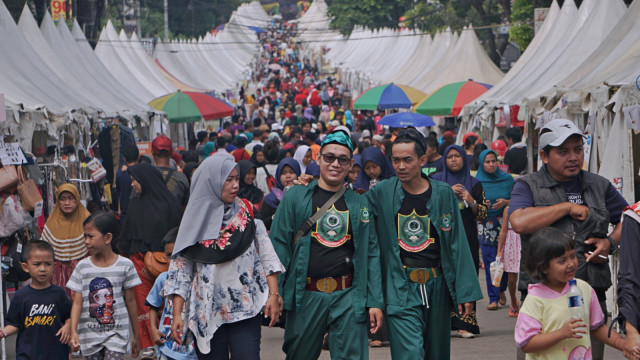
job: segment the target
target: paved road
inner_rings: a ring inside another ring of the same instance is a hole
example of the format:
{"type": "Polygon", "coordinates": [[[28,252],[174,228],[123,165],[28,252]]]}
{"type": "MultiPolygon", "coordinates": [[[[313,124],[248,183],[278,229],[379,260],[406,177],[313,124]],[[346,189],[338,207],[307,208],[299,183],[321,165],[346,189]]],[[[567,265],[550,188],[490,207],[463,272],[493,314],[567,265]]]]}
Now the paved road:
{"type": "MultiPolygon", "coordinates": [[[[474,339],[464,339],[456,337],[452,337],[451,348],[452,359],[467,359],[482,360],[486,359],[497,360],[516,360],[516,349],[513,337],[513,329],[515,325],[515,318],[510,318],[507,313],[508,306],[503,307],[496,311],[490,311],[486,310],[488,303],[486,299],[486,288],[484,280],[484,272],[481,272],[480,280],[485,298],[478,302],[478,319],[481,330],[481,335],[474,339]]],[[[262,360],[280,360],[285,358],[281,349],[283,336],[283,330],[263,327],[262,335],[261,356],[262,360]]],[[[382,348],[370,349],[369,354],[371,360],[386,360],[391,358],[388,346],[382,348]]],[[[605,352],[605,360],[620,360],[624,359],[621,353],[611,348],[607,348],[605,352]]],[[[15,337],[7,340],[7,349],[8,359],[15,359],[15,337]]],[[[330,360],[329,351],[323,351],[320,360],[330,360]]]]}
{"type": "MultiPolygon", "coordinates": [[[[516,348],[513,336],[513,331],[516,319],[508,317],[508,305],[503,307],[496,311],[485,310],[488,305],[484,275],[484,270],[481,270],[480,280],[484,298],[477,303],[478,311],[478,320],[481,330],[481,335],[473,339],[464,339],[453,336],[451,343],[451,359],[498,360],[516,360],[516,348]]],[[[261,357],[265,360],[280,360],[285,358],[281,350],[283,330],[263,328],[261,357]]],[[[384,360],[391,359],[388,346],[381,348],[370,348],[369,355],[371,360],[384,360]]],[[[611,348],[606,349],[604,359],[609,360],[620,360],[625,359],[621,352],[611,348]]],[[[330,360],[329,351],[323,351],[320,360],[330,360]]]]}

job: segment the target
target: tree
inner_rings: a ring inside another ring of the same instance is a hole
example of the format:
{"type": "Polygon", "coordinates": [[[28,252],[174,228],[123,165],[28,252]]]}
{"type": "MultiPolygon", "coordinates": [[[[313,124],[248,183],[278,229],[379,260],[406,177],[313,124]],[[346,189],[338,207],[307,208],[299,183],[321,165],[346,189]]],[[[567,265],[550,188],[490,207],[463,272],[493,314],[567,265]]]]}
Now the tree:
{"type": "Polygon", "coordinates": [[[350,34],[353,29],[356,25],[364,26],[373,29],[377,29],[386,27],[397,28],[400,17],[413,7],[413,0],[327,0],[328,10],[330,16],[332,17],[331,28],[335,29],[346,35],[350,34]]]}
{"type": "Polygon", "coordinates": [[[532,25],[533,19],[533,5],[531,1],[527,0],[515,0],[513,4],[513,10],[511,18],[512,25],[511,26],[509,32],[510,41],[514,42],[522,51],[524,51],[533,38],[533,29],[532,25]]]}

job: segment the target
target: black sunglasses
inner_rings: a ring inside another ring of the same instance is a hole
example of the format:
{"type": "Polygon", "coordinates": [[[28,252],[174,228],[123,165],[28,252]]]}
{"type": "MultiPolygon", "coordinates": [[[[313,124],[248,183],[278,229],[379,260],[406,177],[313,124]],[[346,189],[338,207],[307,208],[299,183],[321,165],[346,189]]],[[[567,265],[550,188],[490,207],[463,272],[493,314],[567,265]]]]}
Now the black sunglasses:
{"type": "Polygon", "coordinates": [[[336,156],[332,154],[320,154],[322,157],[323,161],[328,163],[331,164],[336,160],[338,160],[338,162],[341,166],[345,166],[350,164],[351,158],[344,156],[336,156]]]}

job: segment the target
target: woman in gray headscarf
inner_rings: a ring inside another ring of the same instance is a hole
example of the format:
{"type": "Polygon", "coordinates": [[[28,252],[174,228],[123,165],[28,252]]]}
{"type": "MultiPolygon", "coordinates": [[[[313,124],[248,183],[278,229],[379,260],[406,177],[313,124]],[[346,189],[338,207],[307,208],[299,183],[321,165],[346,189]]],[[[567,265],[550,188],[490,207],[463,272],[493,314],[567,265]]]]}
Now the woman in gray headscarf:
{"type": "Polygon", "coordinates": [[[180,226],[164,290],[166,296],[174,300],[172,334],[179,344],[185,339],[184,331],[193,334],[199,359],[229,358],[229,352],[234,359],[258,359],[260,351],[260,335],[261,319],[259,313],[266,303],[265,316],[271,316],[270,326],[276,323],[282,311],[282,300],[278,292],[277,276],[285,270],[273,248],[262,221],[254,218],[252,205],[247,201],[237,197],[239,186],[239,171],[233,158],[225,155],[213,155],[203,161],[194,175],[191,186],[191,195],[180,226]],[[184,321],[180,315],[185,306],[187,329],[184,329],[184,321]],[[185,299],[191,299],[186,306],[185,299]]]}

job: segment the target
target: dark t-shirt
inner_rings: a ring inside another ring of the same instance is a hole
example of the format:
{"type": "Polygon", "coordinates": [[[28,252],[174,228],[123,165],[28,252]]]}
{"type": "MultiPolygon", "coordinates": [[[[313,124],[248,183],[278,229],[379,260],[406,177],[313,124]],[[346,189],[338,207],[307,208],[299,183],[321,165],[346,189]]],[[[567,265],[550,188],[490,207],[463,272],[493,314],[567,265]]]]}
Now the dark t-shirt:
{"type": "Polygon", "coordinates": [[[71,303],[62,288],[54,284],[45,289],[37,289],[27,286],[17,291],[10,305],[6,320],[6,325],[11,325],[18,328],[16,343],[16,359],[69,360],[69,347],[61,343],[59,338],[56,334],[64,324],[66,320],[70,318],[71,303]]]}
{"type": "MultiPolygon", "coordinates": [[[[354,250],[353,236],[348,209],[343,196],[317,221],[315,226],[311,228],[311,246],[307,276],[313,278],[336,277],[353,273],[353,266],[352,262],[354,250]]],[[[313,215],[318,211],[334,194],[317,186],[312,197],[313,215]]]]}
{"type": "MultiPolygon", "coordinates": [[[[516,181],[513,189],[508,211],[510,216],[517,209],[532,207],[534,206],[533,198],[533,194],[528,185],[521,181],[516,181]]],[[[610,219],[610,223],[615,224],[619,223],[623,209],[629,205],[618,191],[610,184],[608,189],[605,194],[605,203],[610,219]]],[[[569,182],[559,183],[564,187],[567,194],[567,201],[584,206],[580,183],[577,177],[569,182]]]]}
{"type": "Polygon", "coordinates": [[[509,172],[513,174],[520,174],[526,169],[528,164],[527,153],[527,147],[515,147],[508,150],[505,154],[504,160],[504,164],[508,165],[509,172]]]}
{"type": "Polygon", "coordinates": [[[414,268],[439,267],[440,263],[440,243],[438,234],[427,213],[427,203],[430,199],[432,192],[431,186],[426,192],[416,195],[404,191],[404,198],[401,208],[396,217],[396,225],[400,250],[400,255],[403,265],[414,268]]]}
{"type": "Polygon", "coordinates": [[[441,157],[433,162],[427,161],[423,167],[423,171],[424,173],[426,169],[426,175],[432,175],[439,172],[442,172],[444,167],[444,157],[441,157]]]}

